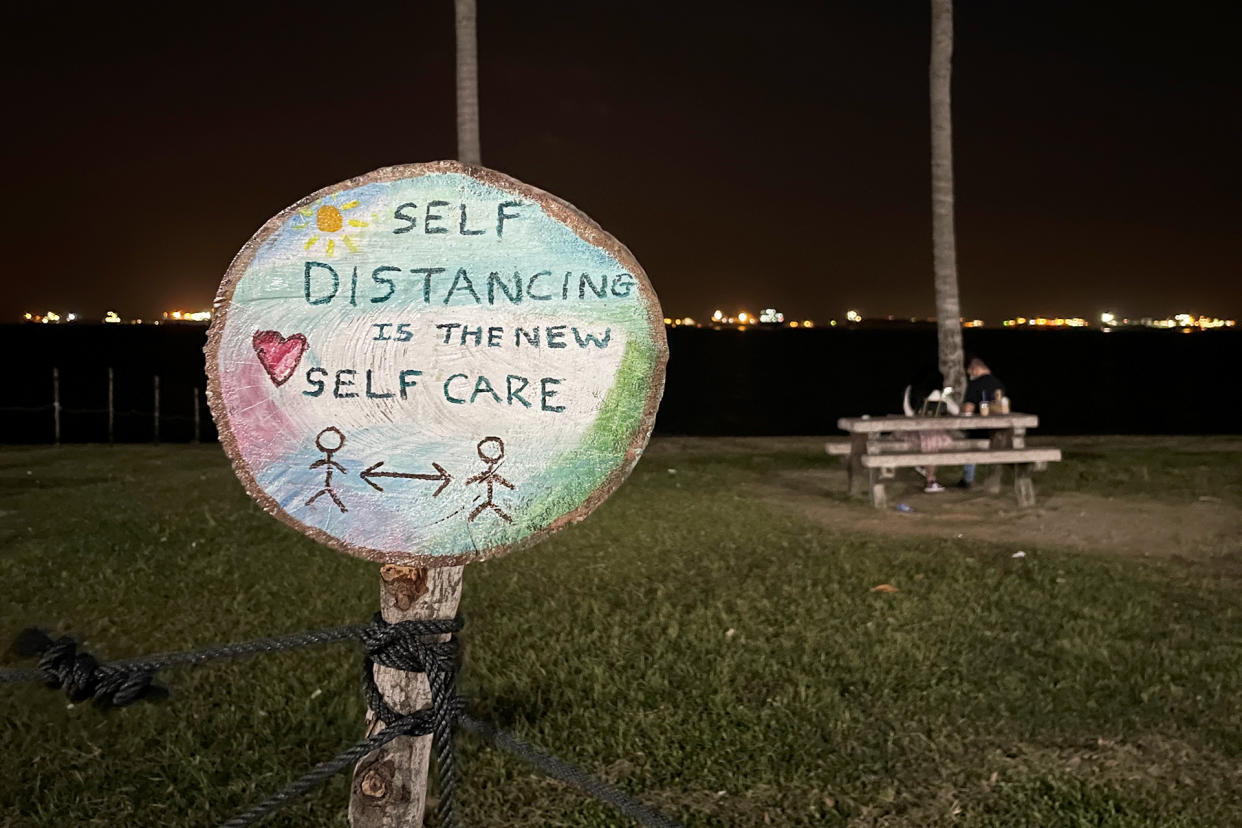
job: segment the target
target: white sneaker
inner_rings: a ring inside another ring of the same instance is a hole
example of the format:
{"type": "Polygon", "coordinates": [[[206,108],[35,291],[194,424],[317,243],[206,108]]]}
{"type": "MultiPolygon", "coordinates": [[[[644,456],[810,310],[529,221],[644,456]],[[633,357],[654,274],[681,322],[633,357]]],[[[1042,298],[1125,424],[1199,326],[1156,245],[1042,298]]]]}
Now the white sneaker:
{"type": "Polygon", "coordinates": [[[939,493],[945,491],[945,487],[938,483],[932,482],[927,485],[924,489],[924,493],[939,493]]]}
{"type": "Polygon", "coordinates": [[[916,473],[922,477],[926,478],[927,475],[926,468],[922,466],[916,466],[912,468],[916,473]]]}

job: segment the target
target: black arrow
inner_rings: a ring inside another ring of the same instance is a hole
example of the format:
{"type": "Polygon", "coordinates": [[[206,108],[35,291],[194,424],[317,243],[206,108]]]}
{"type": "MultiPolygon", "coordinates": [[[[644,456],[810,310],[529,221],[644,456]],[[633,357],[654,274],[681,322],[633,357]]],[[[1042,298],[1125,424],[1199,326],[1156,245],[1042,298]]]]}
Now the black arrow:
{"type": "Polygon", "coordinates": [[[438,474],[423,474],[388,472],[380,472],[375,470],[384,465],[384,461],[380,461],[361,472],[360,477],[368,484],[378,491],[385,491],[371,479],[378,477],[426,480],[442,480],[441,484],[433,494],[433,497],[438,495],[448,486],[452,479],[449,473],[437,463],[432,463],[438,474]]]}

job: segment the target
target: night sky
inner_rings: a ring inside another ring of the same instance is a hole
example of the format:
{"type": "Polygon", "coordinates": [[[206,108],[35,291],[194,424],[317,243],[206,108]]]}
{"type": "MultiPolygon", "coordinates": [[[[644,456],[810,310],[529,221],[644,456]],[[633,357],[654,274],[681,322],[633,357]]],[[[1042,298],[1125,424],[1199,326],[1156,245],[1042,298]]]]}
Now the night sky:
{"type": "MultiPolygon", "coordinates": [[[[644,265],[669,316],[778,307],[795,317],[840,318],[848,307],[873,315],[932,315],[928,101],[929,13],[927,3],[829,3],[812,10],[777,3],[479,2],[483,163],[573,202],[630,247],[644,265]]],[[[207,308],[234,253],[274,213],[318,188],[391,164],[455,156],[452,1],[264,6],[180,4],[131,9],[34,4],[8,12],[4,65],[9,181],[3,201],[6,275],[0,321],[47,309],[150,317],[167,308],[207,308]]],[[[959,2],[957,6],[953,93],[959,270],[964,314],[994,322],[1011,315],[1163,315],[1181,310],[1242,318],[1242,62],[1235,29],[1220,18],[1228,5],[959,2]]]]}

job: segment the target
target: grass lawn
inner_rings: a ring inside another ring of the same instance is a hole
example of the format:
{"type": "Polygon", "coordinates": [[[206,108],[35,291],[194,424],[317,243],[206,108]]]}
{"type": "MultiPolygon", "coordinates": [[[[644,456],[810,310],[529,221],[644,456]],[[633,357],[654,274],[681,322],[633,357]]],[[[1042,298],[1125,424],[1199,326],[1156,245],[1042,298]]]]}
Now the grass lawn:
{"type": "MultiPolygon", "coordinates": [[[[829,518],[817,519],[770,494],[773,479],[830,468],[818,442],[656,441],[628,484],[588,520],[536,548],[466,569],[464,687],[477,713],[616,783],[689,825],[966,826],[1218,826],[1242,824],[1242,551],[1227,534],[1167,556],[1135,539],[1131,553],[1065,547],[1034,536],[965,541],[941,534],[888,534],[864,501],[836,495],[829,518]]],[[[32,624],[75,635],[103,657],[120,657],[364,620],[377,608],[378,567],[322,548],[264,514],[246,498],[218,447],[74,447],[0,450],[0,637],[32,624]]],[[[170,700],[103,713],[36,685],[0,685],[0,826],[214,826],[360,737],[359,652],[340,646],[163,673],[170,700]]],[[[1041,495],[1110,498],[1139,514],[1165,508],[1193,523],[1200,497],[1242,530],[1242,451],[1191,440],[1125,438],[1077,444],[1036,484],[1041,495]]],[[[459,737],[463,826],[602,826],[623,824],[615,814],[464,735],[459,737]]],[[[344,774],[263,825],[344,826],[349,782],[344,774]]]]}

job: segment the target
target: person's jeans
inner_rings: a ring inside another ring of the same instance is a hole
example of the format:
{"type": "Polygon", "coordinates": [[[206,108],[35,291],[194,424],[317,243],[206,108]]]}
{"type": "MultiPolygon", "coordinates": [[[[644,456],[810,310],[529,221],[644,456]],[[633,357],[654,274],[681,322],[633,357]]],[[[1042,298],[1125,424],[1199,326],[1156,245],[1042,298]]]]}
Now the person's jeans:
{"type": "Polygon", "coordinates": [[[976,464],[965,464],[962,469],[962,480],[968,483],[974,483],[976,464]]]}

